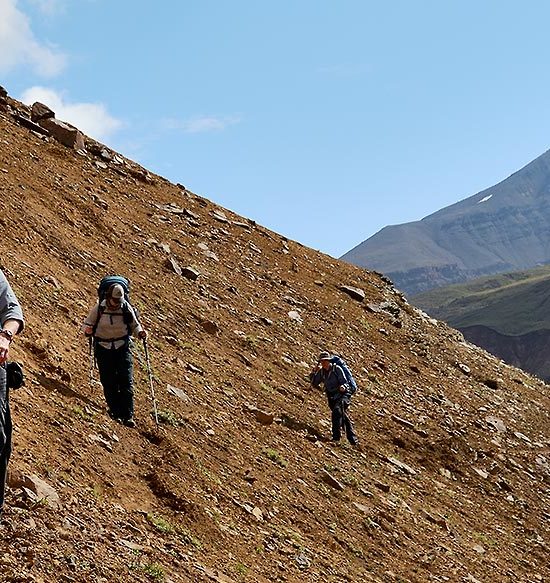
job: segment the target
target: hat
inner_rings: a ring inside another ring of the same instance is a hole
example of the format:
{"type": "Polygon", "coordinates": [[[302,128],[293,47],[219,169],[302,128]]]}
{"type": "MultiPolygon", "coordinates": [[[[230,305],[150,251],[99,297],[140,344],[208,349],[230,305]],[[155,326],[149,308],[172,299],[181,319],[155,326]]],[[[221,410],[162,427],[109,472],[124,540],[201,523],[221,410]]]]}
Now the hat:
{"type": "Polygon", "coordinates": [[[329,352],[323,351],[319,354],[318,360],[320,361],[325,360],[330,360],[331,358],[331,356],[329,352]]]}
{"type": "Polygon", "coordinates": [[[114,284],[111,288],[109,294],[110,297],[114,300],[122,300],[124,297],[124,291],[121,285],[119,284],[114,284]]]}

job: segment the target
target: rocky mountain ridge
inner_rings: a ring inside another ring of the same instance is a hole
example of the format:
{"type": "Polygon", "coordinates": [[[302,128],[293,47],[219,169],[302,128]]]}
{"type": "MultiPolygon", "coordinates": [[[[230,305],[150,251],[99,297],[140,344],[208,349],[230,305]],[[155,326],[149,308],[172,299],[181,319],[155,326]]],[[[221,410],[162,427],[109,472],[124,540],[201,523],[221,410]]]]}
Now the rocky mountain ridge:
{"type": "Polygon", "coordinates": [[[548,577],[550,451],[548,386],[464,341],[459,333],[414,308],[384,277],[331,258],[278,235],[144,169],[137,164],[86,137],[75,149],[34,128],[30,109],[6,95],[0,105],[0,189],[2,204],[2,266],[24,307],[28,326],[12,347],[12,357],[24,363],[28,382],[11,397],[15,428],[6,516],[0,527],[0,572],[4,582],[90,582],[135,581],[198,582],[429,582],[545,581],[548,577]],[[90,377],[88,348],[78,329],[93,301],[98,280],[107,273],[121,273],[131,278],[133,299],[150,334],[149,345],[160,425],[156,428],[142,346],[136,345],[136,429],[126,428],[107,418],[100,387],[90,377]],[[360,447],[331,444],[329,416],[323,393],[310,389],[306,378],[321,348],[342,353],[355,373],[360,389],[351,408],[360,447]]]}
{"type": "Polygon", "coordinates": [[[550,243],[548,237],[550,226],[550,152],[549,150],[520,170],[498,184],[414,222],[386,227],[342,256],[343,259],[359,266],[383,272],[395,282],[396,286],[410,296],[436,288],[463,282],[486,275],[526,269],[550,263],[550,243]]]}

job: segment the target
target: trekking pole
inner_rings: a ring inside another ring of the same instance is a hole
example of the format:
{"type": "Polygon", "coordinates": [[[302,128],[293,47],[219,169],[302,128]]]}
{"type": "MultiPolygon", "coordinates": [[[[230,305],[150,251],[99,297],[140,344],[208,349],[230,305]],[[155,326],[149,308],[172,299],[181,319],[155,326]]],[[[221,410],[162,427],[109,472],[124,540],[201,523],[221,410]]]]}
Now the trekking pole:
{"type": "Polygon", "coordinates": [[[150,385],[150,389],[153,403],[154,413],[154,417],[157,428],[158,428],[158,415],[154,390],[153,384],[153,380],[150,363],[148,350],[146,338],[144,338],[143,341],[145,355],[150,385]]]}

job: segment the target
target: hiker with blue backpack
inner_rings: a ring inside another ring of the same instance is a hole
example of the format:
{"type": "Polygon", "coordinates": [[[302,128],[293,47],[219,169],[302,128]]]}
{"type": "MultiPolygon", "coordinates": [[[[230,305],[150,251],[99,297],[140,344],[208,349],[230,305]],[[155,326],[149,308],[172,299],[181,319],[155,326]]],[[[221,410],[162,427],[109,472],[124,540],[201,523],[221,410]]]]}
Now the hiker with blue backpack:
{"type": "Polygon", "coordinates": [[[129,427],[135,427],[133,389],[133,357],[131,349],[131,337],[136,336],[145,341],[147,334],[140,323],[136,311],[129,302],[129,281],[121,276],[107,276],[101,280],[98,289],[98,300],[88,315],[83,325],[84,334],[91,340],[108,409],[109,416],[129,427]]]}
{"type": "Polygon", "coordinates": [[[357,445],[358,440],[347,411],[351,403],[351,398],[357,387],[352,375],[344,361],[339,356],[323,351],[319,356],[317,365],[310,374],[311,386],[318,387],[323,384],[329,407],[331,411],[332,429],[332,441],[339,442],[341,438],[341,432],[343,428],[350,444],[357,445]]]}

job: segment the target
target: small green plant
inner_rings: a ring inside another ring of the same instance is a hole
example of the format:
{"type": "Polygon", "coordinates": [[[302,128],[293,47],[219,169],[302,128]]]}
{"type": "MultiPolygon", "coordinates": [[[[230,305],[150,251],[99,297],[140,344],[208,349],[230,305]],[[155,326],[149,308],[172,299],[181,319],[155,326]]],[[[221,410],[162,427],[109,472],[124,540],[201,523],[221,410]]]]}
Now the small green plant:
{"type": "Polygon", "coordinates": [[[346,485],[353,487],[358,487],[359,485],[359,481],[357,477],[351,474],[346,474],[342,476],[341,477],[341,481],[346,485]]]}
{"type": "Polygon", "coordinates": [[[32,508],[41,508],[49,506],[49,503],[47,499],[45,498],[41,498],[37,500],[32,504],[32,508]]]}
{"type": "Polygon", "coordinates": [[[273,392],[273,388],[268,384],[264,382],[261,380],[259,380],[259,383],[261,390],[267,393],[271,393],[273,392]]]}
{"type": "Polygon", "coordinates": [[[78,417],[86,421],[91,421],[93,420],[93,416],[85,411],[79,406],[74,406],[72,409],[73,413],[78,417]]]}
{"type": "Polygon", "coordinates": [[[483,533],[478,533],[477,532],[476,537],[480,542],[481,543],[489,547],[493,547],[497,545],[497,542],[493,539],[487,535],[483,533]]]}
{"type": "Polygon", "coordinates": [[[285,538],[291,542],[294,546],[298,548],[302,548],[303,546],[303,540],[302,535],[298,532],[291,529],[287,529],[285,532],[285,538]]]}
{"type": "Polygon", "coordinates": [[[147,519],[155,528],[161,532],[165,533],[169,533],[174,531],[174,529],[170,523],[167,520],[160,516],[156,516],[151,513],[147,514],[147,519]]]}
{"type": "Polygon", "coordinates": [[[103,495],[103,491],[101,485],[99,484],[94,484],[92,490],[92,494],[95,499],[99,501],[103,495]]]}
{"type": "Polygon", "coordinates": [[[200,540],[195,536],[187,529],[183,527],[179,526],[176,529],[177,532],[181,537],[184,543],[189,544],[193,546],[198,549],[202,549],[202,544],[200,540]]]}
{"type": "Polygon", "coordinates": [[[218,485],[222,485],[222,480],[214,473],[205,467],[199,462],[197,462],[197,466],[200,472],[209,480],[213,482],[218,485]]]}
{"type": "Polygon", "coordinates": [[[241,563],[236,563],[234,567],[236,574],[240,577],[244,579],[244,578],[247,574],[249,570],[249,568],[245,565],[241,563]]]}
{"type": "Polygon", "coordinates": [[[277,450],[270,448],[266,448],[262,451],[270,460],[274,462],[280,466],[284,468],[288,465],[288,461],[282,457],[282,456],[277,450]]]}
{"type": "Polygon", "coordinates": [[[144,574],[148,575],[150,577],[155,581],[165,581],[165,574],[164,570],[161,566],[156,563],[152,563],[140,567],[144,574]]]}
{"type": "Polygon", "coordinates": [[[256,337],[251,335],[248,335],[244,337],[244,342],[246,347],[252,351],[256,351],[259,345],[259,338],[256,337]]]}
{"type": "Polygon", "coordinates": [[[172,411],[168,409],[158,410],[158,420],[160,424],[170,425],[176,427],[182,424],[181,419],[172,411]]]}

